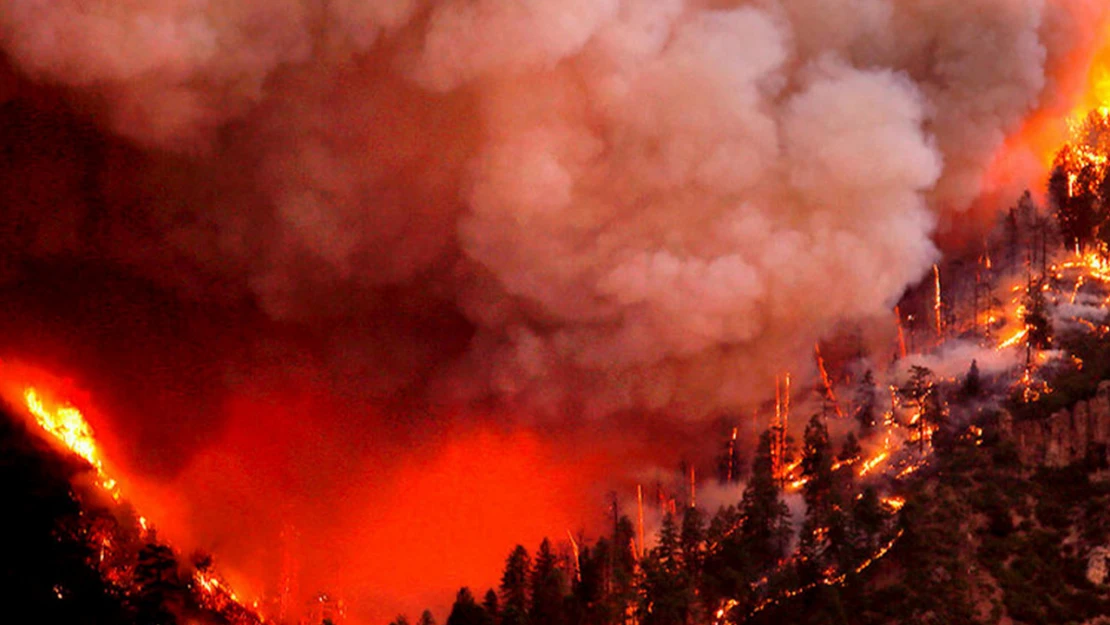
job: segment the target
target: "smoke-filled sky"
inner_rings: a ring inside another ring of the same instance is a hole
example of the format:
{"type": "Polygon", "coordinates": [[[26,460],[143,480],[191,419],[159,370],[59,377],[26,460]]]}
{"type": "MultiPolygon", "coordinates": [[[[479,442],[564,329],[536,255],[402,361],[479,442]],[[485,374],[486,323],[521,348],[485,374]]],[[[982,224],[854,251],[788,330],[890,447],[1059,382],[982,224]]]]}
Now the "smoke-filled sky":
{"type": "Polygon", "coordinates": [[[292,523],[301,537],[303,569],[352,595],[376,597],[362,612],[376,619],[443,599],[462,583],[490,584],[511,544],[595,522],[596,493],[586,488],[656,454],[655,432],[681,441],[707,417],[752,407],[776,373],[791,368],[842,321],[887,322],[894,301],[940,256],[933,239],[1003,178],[1036,186],[1042,161],[1015,141],[1034,119],[1056,119],[1080,97],[1106,20],[1099,0],[385,0],[10,0],[0,5],[0,206],[0,292],[3,353],[74,376],[93,392],[125,463],[170,494],[178,531],[249,568],[276,561],[270,538],[292,523]],[[370,575],[403,559],[414,569],[409,576],[370,575]],[[516,521],[490,521],[513,507],[526,500],[516,521]],[[257,524],[257,538],[243,537],[242,526],[257,524]]]}

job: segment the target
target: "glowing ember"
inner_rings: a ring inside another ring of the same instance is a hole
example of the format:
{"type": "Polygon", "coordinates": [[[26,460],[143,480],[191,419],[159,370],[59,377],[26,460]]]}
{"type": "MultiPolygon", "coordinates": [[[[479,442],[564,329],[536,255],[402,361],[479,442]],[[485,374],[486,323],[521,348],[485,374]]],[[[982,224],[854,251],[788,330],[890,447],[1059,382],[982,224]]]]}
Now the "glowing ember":
{"type": "Polygon", "coordinates": [[[825,398],[832,406],[836,414],[839,418],[843,418],[844,415],[840,408],[832,386],[831,380],[826,368],[825,363],[820,351],[820,345],[816,343],[814,347],[816,360],[822,381],[825,398]]]}
{"type": "Polygon", "coordinates": [[[897,479],[901,479],[906,477],[916,471],[923,466],[924,463],[919,463],[917,464],[913,464],[906,467],[897,474],[896,477],[897,479]]]}
{"type": "MultiPolygon", "coordinates": [[[[858,575],[886,555],[903,535],[905,529],[900,530],[885,544],[871,556],[849,571],[844,571],[837,575],[825,570],[825,576],[817,581],[785,592],[779,595],[767,598],[755,606],[749,614],[748,618],[786,599],[798,596],[821,586],[838,586],[844,583],[850,574],[858,575]]],[[[716,624],[721,625],[729,622],[726,617],[728,612],[738,604],[734,600],[729,600],[718,610],[716,624]]]]}
{"type": "Polygon", "coordinates": [[[943,337],[942,299],[940,278],[938,265],[934,263],[933,267],[934,279],[934,306],[936,333],[939,339],[943,337]]]}
{"type": "Polygon", "coordinates": [[[901,497],[895,497],[886,497],[881,500],[883,504],[895,511],[900,510],[905,504],[905,499],[901,497]]]}
{"type": "Polygon", "coordinates": [[[1022,328],[999,344],[998,349],[1001,350],[1008,348],[1020,343],[1024,339],[1028,332],[1028,328],[1022,328]]]}
{"type": "Polygon", "coordinates": [[[883,450],[873,457],[864,462],[860,469],[859,474],[861,477],[866,475],[870,472],[877,466],[886,460],[889,456],[889,451],[883,450]]]}

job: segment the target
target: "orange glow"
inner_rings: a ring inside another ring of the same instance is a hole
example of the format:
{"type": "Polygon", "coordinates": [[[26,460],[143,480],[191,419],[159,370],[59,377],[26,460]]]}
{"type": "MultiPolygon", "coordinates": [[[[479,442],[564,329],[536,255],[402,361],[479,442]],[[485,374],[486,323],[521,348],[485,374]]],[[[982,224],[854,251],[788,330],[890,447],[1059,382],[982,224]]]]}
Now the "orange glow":
{"type": "Polygon", "coordinates": [[[934,283],[934,307],[936,332],[939,341],[943,338],[942,296],[941,291],[941,287],[938,264],[933,263],[934,283]]]}
{"type": "Polygon", "coordinates": [[[826,398],[832,405],[836,414],[840,418],[845,417],[838,402],[823,358],[820,351],[820,346],[818,342],[814,347],[816,360],[826,396],[826,398]]]}
{"type": "MultiPolygon", "coordinates": [[[[292,589],[288,603],[295,619],[313,593],[327,591],[348,601],[351,624],[386,622],[398,613],[418,614],[425,608],[444,616],[458,587],[495,588],[508,551],[519,542],[533,552],[545,535],[570,551],[566,530],[591,540],[609,527],[598,476],[622,476],[624,465],[591,443],[599,435],[586,430],[553,434],[538,428],[501,425],[521,420],[470,415],[441,416],[435,429],[420,430],[420,436],[356,424],[382,436],[345,436],[335,429],[352,424],[334,416],[335,406],[326,396],[304,389],[237,393],[221,408],[220,427],[207,432],[203,448],[193,451],[174,475],[147,475],[138,459],[128,456],[128,432],[109,416],[93,410],[93,402],[72,382],[4,360],[0,365],[0,389],[7,400],[25,406],[24,389],[33,382],[42,410],[53,418],[56,408],[79,405],[88,419],[73,420],[74,413],[62,410],[58,432],[64,431],[112,477],[121,476],[127,501],[142,515],[136,522],[158,528],[158,538],[186,554],[198,549],[213,554],[219,568],[218,584],[248,604],[272,591],[292,589]],[[282,567],[286,554],[294,566],[282,567]]],[[[633,444],[621,461],[656,455],[658,450],[633,444]]],[[[107,562],[111,545],[100,542],[107,562]]]]}
{"type": "Polygon", "coordinates": [[[1100,28],[1102,35],[1095,38],[1098,42],[1086,71],[1085,80],[1081,76],[1082,92],[1070,110],[1069,119],[1078,120],[1086,116],[1088,112],[1101,109],[1105,114],[1110,103],[1110,21],[1104,21],[1100,28]]]}
{"type": "Polygon", "coordinates": [[[905,504],[905,499],[902,497],[893,496],[889,497],[885,497],[881,499],[882,503],[893,510],[896,511],[900,510],[905,504]]]}
{"type": "Polygon", "coordinates": [[[899,351],[899,358],[904,359],[907,354],[905,336],[899,307],[897,305],[894,310],[896,320],[899,351]]]}
{"type": "Polygon", "coordinates": [[[1020,343],[1024,338],[1028,332],[1028,328],[1021,328],[1005,339],[999,344],[998,349],[1001,350],[1008,348],[1020,343]]]}
{"type": "Polygon", "coordinates": [[[1091,37],[1078,40],[1070,53],[1057,59],[1046,72],[1050,77],[1049,101],[1026,119],[1019,131],[1011,135],[997,155],[987,176],[986,184],[987,190],[1013,189],[1014,185],[1028,186],[1030,177],[1043,177],[1052,168],[1055,157],[1061,146],[1068,140],[1071,128],[1090,112],[1106,107],[1110,101],[1110,14],[1096,3],[1067,3],[1066,9],[1074,13],[1074,19],[1090,26],[1091,37]]]}
{"type": "MultiPolygon", "coordinates": [[[[42,429],[71,452],[88,462],[97,475],[97,485],[117,502],[123,501],[119,483],[107,474],[106,465],[93,431],[80,409],[62,401],[48,402],[43,399],[44,394],[57,397],[57,393],[47,393],[33,386],[25,386],[22,394],[28,413],[42,429]]],[[[261,622],[256,610],[249,610],[241,604],[238,596],[227,583],[222,584],[212,574],[198,571],[194,577],[207,607],[219,611],[234,603],[261,622]]],[[[100,541],[99,563],[104,566],[106,553],[111,550],[111,538],[105,535],[100,541]]],[[[140,532],[146,533],[150,526],[146,516],[137,516],[140,532]]],[[[118,572],[109,568],[101,572],[109,579],[116,577],[118,572]]],[[[18,380],[5,377],[4,386],[21,385],[18,380]]],[[[4,367],[10,375],[19,368],[4,367]]]]}
{"type": "Polygon", "coordinates": [[[864,476],[871,472],[874,468],[883,462],[888,458],[889,454],[885,449],[863,463],[860,469],[859,476],[864,476]]]}
{"type": "MultiPolygon", "coordinates": [[[[483,428],[457,432],[444,445],[426,449],[430,456],[406,465],[362,492],[339,521],[334,548],[345,554],[337,563],[336,588],[361,602],[359,615],[370,622],[385,622],[402,608],[411,614],[430,606],[436,614],[445,613],[455,592],[463,585],[479,588],[495,587],[511,547],[520,542],[532,553],[544,536],[557,537],[568,527],[576,528],[593,519],[604,524],[604,512],[583,485],[600,470],[594,459],[555,451],[537,433],[522,430],[506,432],[483,428]]],[[[312,577],[327,580],[327,573],[318,570],[312,577]]]]}
{"type": "Polygon", "coordinates": [[[91,428],[80,411],[73,406],[63,405],[48,410],[38,392],[34,387],[27,387],[23,394],[27,408],[40,427],[75,454],[84,459],[96,470],[99,480],[99,485],[114,499],[118,501],[120,497],[117,481],[107,475],[91,428]]]}

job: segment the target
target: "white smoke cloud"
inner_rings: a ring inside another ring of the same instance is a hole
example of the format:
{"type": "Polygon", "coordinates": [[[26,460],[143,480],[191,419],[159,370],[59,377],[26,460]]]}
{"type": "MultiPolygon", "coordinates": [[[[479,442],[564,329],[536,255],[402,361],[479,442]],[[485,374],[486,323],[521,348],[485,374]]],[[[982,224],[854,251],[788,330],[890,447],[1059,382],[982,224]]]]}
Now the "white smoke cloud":
{"type": "MultiPolygon", "coordinates": [[[[143,229],[165,241],[116,254],[139,267],[163,268],[166,254],[239,287],[277,317],[328,328],[333,319],[425,316],[435,306],[463,316],[474,327],[465,350],[439,356],[432,385],[463,396],[510,395],[549,409],[575,404],[599,413],[630,407],[675,408],[695,415],[742,403],[841,321],[881,316],[939,255],[930,237],[941,212],[962,210],[980,191],[984,173],[1001,143],[1045,98],[1047,60],[1062,58],[1078,19],[1070,3],[1035,0],[903,0],[701,2],[674,0],[391,1],[374,3],[246,0],[133,2],[13,0],[0,6],[0,44],[17,69],[35,81],[65,87],[69,99],[102,118],[102,127],[147,149],[142,167],[126,183],[144,188],[143,229]]],[[[135,216],[111,205],[125,231],[135,216]]]]}

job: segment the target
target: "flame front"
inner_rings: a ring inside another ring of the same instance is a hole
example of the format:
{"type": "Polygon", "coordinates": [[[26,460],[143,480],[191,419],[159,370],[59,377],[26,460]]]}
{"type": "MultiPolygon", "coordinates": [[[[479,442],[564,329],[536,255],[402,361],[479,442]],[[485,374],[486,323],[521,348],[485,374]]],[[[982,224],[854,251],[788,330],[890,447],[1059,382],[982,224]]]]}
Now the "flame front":
{"type": "MultiPolygon", "coordinates": [[[[97,484],[117,502],[121,502],[122,498],[118,482],[108,475],[92,429],[80,410],[71,405],[62,404],[50,409],[43,400],[39,391],[33,387],[25,387],[23,394],[27,410],[41,428],[69,450],[89,463],[97,475],[97,484]]],[[[265,622],[264,618],[258,611],[257,601],[252,607],[246,607],[226,582],[222,582],[210,571],[197,571],[193,577],[196,589],[200,592],[206,607],[218,612],[232,610],[248,615],[242,622],[255,624],[265,622]]],[[[148,535],[150,524],[146,516],[138,516],[137,520],[142,536],[148,535]]],[[[101,543],[99,562],[104,565],[106,552],[111,546],[111,539],[106,537],[101,543]]],[[[109,580],[118,575],[114,570],[104,570],[104,574],[109,580]]]]}
{"type": "Polygon", "coordinates": [[[24,398],[28,410],[40,427],[71,451],[88,462],[97,472],[100,486],[117,501],[121,498],[117,481],[106,474],[91,427],[85,419],[81,411],[72,406],[64,405],[53,410],[47,409],[36,389],[29,387],[24,390],[24,398]]]}

